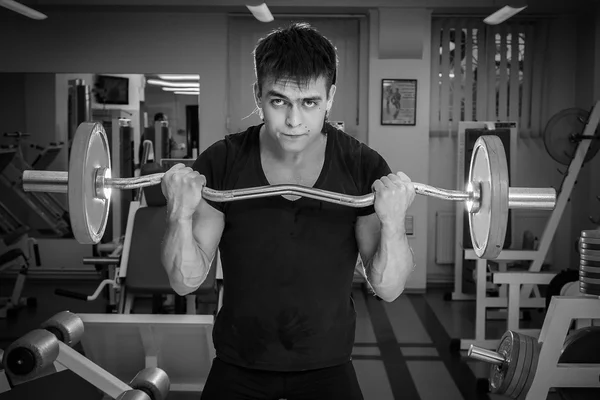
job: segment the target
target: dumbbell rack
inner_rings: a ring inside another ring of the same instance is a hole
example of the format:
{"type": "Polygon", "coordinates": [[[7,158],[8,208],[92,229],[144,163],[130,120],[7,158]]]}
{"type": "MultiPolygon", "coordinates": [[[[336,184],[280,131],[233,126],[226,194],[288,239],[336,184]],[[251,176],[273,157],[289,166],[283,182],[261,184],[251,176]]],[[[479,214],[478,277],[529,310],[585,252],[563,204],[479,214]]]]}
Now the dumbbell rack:
{"type": "MultiPolygon", "coordinates": [[[[537,285],[547,285],[556,273],[541,273],[541,267],[546,257],[584,161],[591,144],[591,140],[581,140],[579,144],[564,179],[554,208],[546,225],[537,250],[502,250],[500,254],[494,261],[531,261],[529,273],[517,272],[492,272],[492,281],[497,284],[509,284],[509,296],[492,298],[486,296],[487,268],[488,260],[480,259],[473,250],[465,250],[464,259],[476,260],[477,282],[476,286],[475,339],[460,339],[460,350],[468,350],[471,344],[482,348],[493,349],[497,346],[499,338],[491,339],[486,339],[485,326],[488,308],[496,308],[507,307],[507,329],[537,337],[540,331],[519,329],[519,316],[521,308],[545,308],[545,299],[538,296],[537,285]],[[535,288],[536,296],[530,298],[531,290],[535,288]]],[[[583,136],[593,136],[600,122],[600,100],[593,108],[584,130],[583,136]]]]}

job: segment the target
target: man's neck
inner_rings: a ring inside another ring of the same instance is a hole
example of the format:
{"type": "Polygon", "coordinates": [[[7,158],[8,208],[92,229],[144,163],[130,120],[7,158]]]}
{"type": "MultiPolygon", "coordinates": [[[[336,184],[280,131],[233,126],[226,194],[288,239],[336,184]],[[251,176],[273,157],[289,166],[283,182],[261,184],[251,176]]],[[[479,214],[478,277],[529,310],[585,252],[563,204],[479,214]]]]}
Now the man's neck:
{"type": "Polygon", "coordinates": [[[284,165],[292,167],[303,165],[307,162],[311,162],[316,158],[321,157],[326,144],[327,139],[325,134],[321,133],[319,138],[311,143],[302,152],[288,152],[284,151],[276,140],[266,133],[264,124],[261,128],[259,136],[261,145],[261,153],[273,160],[284,165]]]}

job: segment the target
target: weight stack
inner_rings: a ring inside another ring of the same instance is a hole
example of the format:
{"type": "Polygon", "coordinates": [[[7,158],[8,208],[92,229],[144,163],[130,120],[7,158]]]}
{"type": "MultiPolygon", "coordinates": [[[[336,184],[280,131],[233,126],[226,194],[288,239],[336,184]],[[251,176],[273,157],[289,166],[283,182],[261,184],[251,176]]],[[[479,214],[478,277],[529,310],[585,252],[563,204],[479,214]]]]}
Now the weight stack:
{"type": "Polygon", "coordinates": [[[91,102],[90,87],[86,85],[84,80],[80,79],[69,80],[68,99],[68,133],[69,153],[70,151],[70,143],[71,143],[79,125],[84,122],[91,120],[91,102]]]}
{"type": "Polygon", "coordinates": [[[166,124],[162,124],[161,129],[161,131],[162,155],[161,153],[159,161],[160,160],[164,158],[170,158],[171,156],[171,145],[170,147],[171,141],[170,130],[168,126],[166,124]]]}
{"type": "Polygon", "coordinates": [[[579,284],[580,292],[587,295],[600,296],[600,230],[582,230],[579,242],[580,265],[579,270],[579,284]]]}

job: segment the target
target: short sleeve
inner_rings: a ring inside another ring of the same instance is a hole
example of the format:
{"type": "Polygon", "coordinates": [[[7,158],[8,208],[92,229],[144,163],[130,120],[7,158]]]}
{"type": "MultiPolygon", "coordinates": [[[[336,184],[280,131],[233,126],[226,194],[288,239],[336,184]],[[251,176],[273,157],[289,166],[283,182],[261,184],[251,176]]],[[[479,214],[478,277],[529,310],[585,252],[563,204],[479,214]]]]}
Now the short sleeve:
{"type": "MultiPolygon", "coordinates": [[[[384,158],[376,151],[364,145],[361,155],[361,194],[364,195],[372,193],[372,185],[377,180],[392,173],[388,164],[384,158]]],[[[374,205],[371,205],[367,207],[357,209],[357,216],[366,216],[375,213],[374,205]]]]}
{"type": "MultiPolygon", "coordinates": [[[[224,139],[216,142],[200,154],[192,166],[192,169],[205,176],[206,180],[206,187],[216,190],[223,190],[223,187],[225,180],[227,156],[227,145],[224,139]]],[[[207,200],[207,203],[219,211],[223,212],[224,208],[224,203],[207,200]]]]}

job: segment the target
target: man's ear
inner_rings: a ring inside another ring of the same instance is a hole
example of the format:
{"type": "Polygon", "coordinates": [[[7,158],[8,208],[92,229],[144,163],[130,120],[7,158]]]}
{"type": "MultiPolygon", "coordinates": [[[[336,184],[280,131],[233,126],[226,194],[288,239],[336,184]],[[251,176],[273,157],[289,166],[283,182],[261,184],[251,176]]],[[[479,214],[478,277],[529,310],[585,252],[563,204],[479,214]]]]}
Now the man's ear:
{"type": "Polygon", "coordinates": [[[327,110],[328,112],[331,108],[332,107],[335,94],[336,90],[336,86],[335,85],[331,85],[328,96],[327,106],[327,110]]]}
{"type": "Polygon", "coordinates": [[[256,81],[253,85],[254,96],[256,105],[258,108],[262,108],[261,96],[260,89],[257,82],[256,81]]]}

